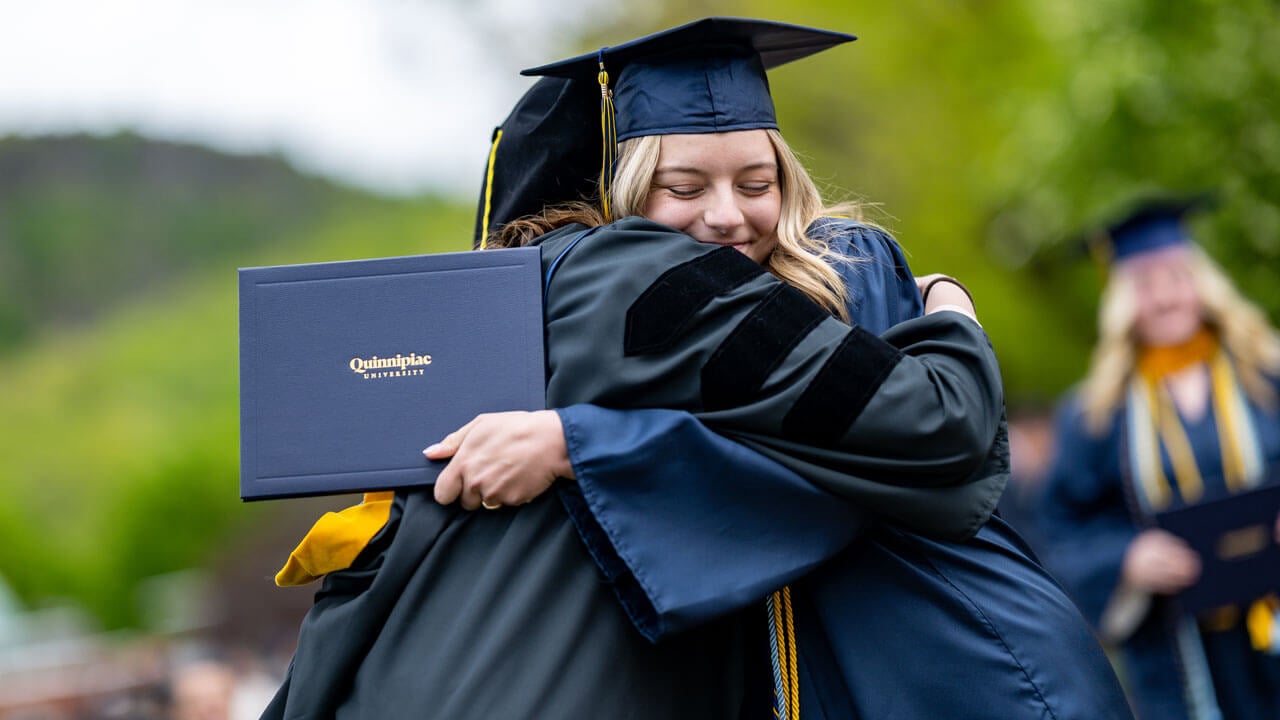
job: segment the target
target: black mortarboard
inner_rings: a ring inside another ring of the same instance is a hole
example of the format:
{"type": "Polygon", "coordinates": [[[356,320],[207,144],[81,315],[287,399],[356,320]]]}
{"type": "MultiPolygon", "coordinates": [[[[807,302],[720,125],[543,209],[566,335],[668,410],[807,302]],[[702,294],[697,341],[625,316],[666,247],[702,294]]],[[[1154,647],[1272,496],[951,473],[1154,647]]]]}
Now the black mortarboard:
{"type": "Polygon", "coordinates": [[[607,198],[617,141],[644,135],[711,132],[778,127],[765,70],[855,39],[853,35],[763,20],[712,17],[700,20],[581,56],[523,71],[525,75],[542,76],[495,132],[477,215],[475,245],[480,247],[488,233],[521,216],[542,211],[543,207],[597,194],[607,198]],[[610,73],[617,79],[610,87],[610,73]]]}
{"type": "Polygon", "coordinates": [[[481,247],[488,235],[514,219],[539,213],[548,206],[589,197],[594,193],[601,163],[599,92],[594,80],[590,82],[549,77],[541,79],[525,93],[505,120],[494,132],[477,213],[473,247],[481,247]]]}
{"type": "Polygon", "coordinates": [[[1202,209],[1211,203],[1212,197],[1206,193],[1189,197],[1165,197],[1144,199],[1137,202],[1118,218],[1107,225],[1105,234],[1109,251],[1109,261],[1115,262],[1144,253],[1172,246],[1189,244],[1191,240],[1184,223],[1185,216],[1194,211],[1202,209]]]}

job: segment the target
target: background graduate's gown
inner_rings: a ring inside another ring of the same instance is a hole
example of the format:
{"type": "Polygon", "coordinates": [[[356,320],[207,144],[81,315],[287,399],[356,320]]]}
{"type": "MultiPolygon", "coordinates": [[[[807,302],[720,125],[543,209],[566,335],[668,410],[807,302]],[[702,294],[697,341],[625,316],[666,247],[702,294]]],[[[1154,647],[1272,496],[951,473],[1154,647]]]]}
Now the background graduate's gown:
{"type": "MultiPolygon", "coordinates": [[[[1137,454],[1144,443],[1133,441],[1132,434],[1150,426],[1144,404],[1132,387],[1127,403],[1113,415],[1106,431],[1096,434],[1086,428],[1078,398],[1070,397],[1056,416],[1057,456],[1047,477],[1041,516],[1048,566],[1061,579],[1090,621],[1101,628],[1104,614],[1116,597],[1124,554],[1141,527],[1149,525],[1151,512],[1186,505],[1164,446],[1156,442],[1167,490],[1147,489],[1137,477],[1142,474],[1137,454]]],[[[1137,713],[1143,720],[1270,719],[1280,718],[1280,662],[1274,654],[1252,650],[1244,620],[1248,608],[1238,608],[1201,621],[1180,614],[1173,600],[1155,595],[1116,640],[1121,648],[1122,671],[1137,713]]],[[[1231,492],[1225,479],[1218,425],[1233,403],[1239,416],[1233,422],[1247,471],[1237,491],[1264,482],[1280,465],[1280,414],[1257,407],[1231,382],[1214,391],[1235,399],[1225,405],[1210,401],[1203,417],[1193,422],[1180,418],[1203,481],[1202,502],[1231,492]]]]}
{"type": "MultiPolygon", "coordinates": [[[[349,570],[329,574],[305,622],[290,673],[266,717],[752,717],[768,713],[768,689],[751,680],[744,662],[757,655],[760,598],[837,554],[866,524],[868,506],[899,514],[900,522],[945,536],[969,537],[983,524],[1004,483],[1003,447],[990,448],[1002,425],[998,370],[988,343],[976,324],[951,312],[909,321],[886,334],[885,342],[831,320],[733,250],[711,250],[660,226],[633,218],[591,233],[572,227],[545,239],[550,403],[583,414],[565,428],[572,447],[636,448],[621,461],[606,450],[593,456],[593,473],[617,461],[625,489],[625,465],[647,453],[689,492],[674,515],[647,517],[647,536],[667,543],[637,542],[636,550],[689,561],[700,581],[662,584],[672,566],[627,564],[624,542],[586,545],[601,560],[605,583],[554,494],[518,509],[472,514],[435,505],[427,493],[400,493],[385,527],[349,570]],[[609,432],[605,447],[580,433],[600,428],[586,416],[607,407],[681,407],[695,415],[652,410],[627,413],[636,434],[609,432]],[[702,473],[719,470],[732,480],[728,494],[702,491],[702,473]],[[652,644],[630,625],[653,608],[652,644]],[[756,453],[711,434],[699,420],[752,446],[756,453]],[[612,338],[617,348],[597,353],[601,338],[612,338]],[[696,529],[684,531],[686,518],[699,518],[696,529]],[[920,446],[903,440],[906,427],[920,446]]],[[[808,693],[819,683],[845,684],[839,664],[852,658],[901,679],[897,640],[834,649],[800,664],[831,669],[804,675],[808,693]]],[[[867,598],[885,633],[905,603],[867,598]]],[[[970,621],[976,617],[971,600],[952,603],[970,621]]],[[[1000,631],[993,626],[980,632],[988,641],[1000,631]]],[[[610,537],[583,532],[589,544],[610,537]]],[[[916,535],[912,547],[930,546],[916,535]]]]}

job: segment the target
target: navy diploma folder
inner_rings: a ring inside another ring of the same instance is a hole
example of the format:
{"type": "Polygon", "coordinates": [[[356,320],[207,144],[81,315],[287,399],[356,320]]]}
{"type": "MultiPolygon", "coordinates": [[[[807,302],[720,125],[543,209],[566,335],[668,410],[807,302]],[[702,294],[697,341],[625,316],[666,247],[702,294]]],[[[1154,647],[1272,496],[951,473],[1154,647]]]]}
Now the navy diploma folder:
{"type": "Polygon", "coordinates": [[[431,484],[445,463],[425,459],[421,451],[481,413],[545,408],[541,267],[537,247],[239,269],[241,499],[249,500],[368,491],[431,484]]]}
{"type": "Polygon", "coordinates": [[[1272,591],[1280,590],[1280,546],[1275,542],[1274,529],[1280,506],[1280,483],[1274,482],[1222,498],[1156,514],[1155,519],[1158,526],[1182,538],[1200,555],[1201,575],[1197,583],[1178,594],[1178,600],[1184,612],[1195,613],[1230,605],[1247,604],[1272,591]]]}

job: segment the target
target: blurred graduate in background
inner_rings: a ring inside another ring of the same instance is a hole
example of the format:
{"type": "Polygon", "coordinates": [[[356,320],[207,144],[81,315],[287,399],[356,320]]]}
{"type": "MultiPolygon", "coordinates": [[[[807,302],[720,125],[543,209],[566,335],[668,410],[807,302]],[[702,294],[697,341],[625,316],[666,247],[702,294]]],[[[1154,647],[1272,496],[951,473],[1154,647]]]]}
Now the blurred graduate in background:
{"type": "Polygon", "coordinates": [[[1218,499],[1276,481],[1275,470],[1280,459],[1280,416],[1276,407],[1280,386],[1280,341],[1260,309],[1240,295],[1222,272],[1191,239],[1184,219],[1207,202],[1200,198],[1145,201],[1108,229],[1109,275],[1099,310],[1099,336],[1087,377],[1060,408],[1056,420],[1056,457],[1048,472],[1040,517],[1047,544],[1045,561],[1072,593],[1104,639],[1120,647],[1121,672],[1138,716],[1147,720],[1280,718],[1280,664],[1274,596],[1193,616],[1181,612],[1174,596],[1198,582],[1203,559],[1181,538],[1154,526],[1153,514],[1218,499]]]}

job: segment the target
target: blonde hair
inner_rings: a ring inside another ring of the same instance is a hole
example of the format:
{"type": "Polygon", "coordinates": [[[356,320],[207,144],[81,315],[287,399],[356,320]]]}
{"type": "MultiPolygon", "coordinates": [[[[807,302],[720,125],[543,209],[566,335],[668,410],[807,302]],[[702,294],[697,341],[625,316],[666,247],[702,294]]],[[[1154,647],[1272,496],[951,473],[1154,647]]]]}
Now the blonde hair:
{"type": "MultiPolygon", "coordinates": [[[[1242,386],[1249,397],[1262,407],[1273,407],[1277,399],[1267,376],[1280,374],[1280,339],[1260,308],[1242,296],[1221,269],[1199,247],[1189,246],[1187,258],[1206,324],[1216,330],[1220,341],[1231,357],[1242,386]]],[[[1102,296],[1098,319],[1099,339],[1092,355],[1090,370],[1082,385],[1081,395],[1086,425],[1092,432],[1100,434],[1107,429],[1113,412],[1121,405],[1140,350],[1135,327],[1138,313],[1137,291],[1132,276],[1124,272],[1112,272],[1102,296]]]]}
{"type": "MultiPolygon", "coordinates": [[[[792,150],[777,130],[766,129],[778,162],[781,203],[776,246],[763,266],[781,280],[794,287],[826,310],[848,322],[848,291],[833,262],[859,262],[862,258],[849,258],[831,249],[828,240],[838,229],[809,235],[805,232],[816,219],[826,216],[843,217],[864,223],[860,204],[849,202],[825,207],[818,189],[792,150]]],[[[611,205],[615,217],[641,216],[648,200],[661,149],[661,135],[648,135],[619,142],[611,193],[611,205]]],[[[605,219],[597,205],[583,201],[575,201],[545,208],[539,215],[527,216],[508,223],[490,236],[485,246],[495,248],[521,246],[554,229],[574,222],[592,226],[604,224],[605,219]]]]}
{"type": "MultiPolygon", "coordinates": [[[[816,303],[845,320],[849,319],[847,308],[848,293],[839,273],[828,261],[847,261],[846,257],[831,250],[826,237],[805,234],[812,222],[825,215],[839,215],[861,221],[859,206],[852,204],[824,207],[820,192],[778,130],[768,129],[767,133],[778,163],[781,204],[779,220],[776,231],[777,244],[763,266],[781,280],[794,287],[816,303]]],[[[647,204],[660,154],[661,136],[651,135],[624,140],[620,144],[612,192],[612,206],[619,217],[640,215],[647,204]]]]}

